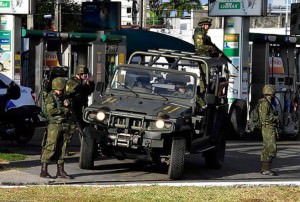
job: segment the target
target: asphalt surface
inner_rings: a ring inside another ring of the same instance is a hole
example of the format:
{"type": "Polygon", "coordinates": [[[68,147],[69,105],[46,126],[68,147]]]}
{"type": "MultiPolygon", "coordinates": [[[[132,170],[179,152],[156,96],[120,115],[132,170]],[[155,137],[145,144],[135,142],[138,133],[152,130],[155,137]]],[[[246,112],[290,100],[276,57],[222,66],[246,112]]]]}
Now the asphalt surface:
{"type": "MultiPolygon", "coordinates": [[[[98,185],[146,184],[151,184],[166,183],[170,184],[174,183],[189,184],[198,183],[211,184],[215,183],[224,184],[232,183],[241,184],[248,184],[260,182],[275,183],[296,184],[300,182],[300,141],[278,141],[278,155],[273,164],[273,168],[280,175],[276,176],[264,176],[259,173],[260,165],[260,152],[262,144],[260,140],[236,141],[228,141],[225,157],[225,161],[222,169],[212,170],[205,167],[204,159],[201,154],[187,156],[185,163],[185,171],[182,179],[175,181],[169,180],[167,176],[167,170],[163,167],[147,163],[130,160],[125,160],[121,161],[109,158],[96,159],[94,170],[83,170],[78,167],[79,155],[79,138],[74,136],[68,150],[69,155],[66,158],[65,170],[75,178],[70,180],[56,179],[45,179],[39,177],[40,169],[40,144],[43,137],[40,129],[35,135],[33,140],[27,144],[21,146],[13,144],[7,141],[0,141],[0,147],[10,152],[21,153],[30,156],[26,160],[10,162],[8,165],[4,165],[0,171],[0,185],[30,185],[43,184],[98,185]]],[[[50,174],[56,175],[56,165],[52,163],[49,167],[50,174]]]]}

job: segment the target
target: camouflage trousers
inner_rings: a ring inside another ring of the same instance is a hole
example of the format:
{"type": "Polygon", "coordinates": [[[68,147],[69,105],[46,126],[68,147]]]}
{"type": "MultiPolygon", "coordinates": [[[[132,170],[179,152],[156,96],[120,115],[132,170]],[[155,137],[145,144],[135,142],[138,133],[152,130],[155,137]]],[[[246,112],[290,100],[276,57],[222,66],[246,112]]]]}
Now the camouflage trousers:
{"type": "Polygon", "coordinates": [[[61,164],[64,163],[64,159],[66,152],[67,145],[70,141],[74,132],[74,126],[73,124],[65,123],[55,124],[57,123],[49,123],[47,130],[47,135],[46,139],[45,144],[42,149],[41,160],[42,163],[48,163],[52,160],[57,162],[57,164],[61,164]]]}
{"type": "Polygon", "coordinates": [[[272,126],[262,126],[263,147],[262,149],[261,156],[261,161],[267,162],[271,162],[272,159],[276,157],[277,149],[276,140],[277,132],[277,128],[276,128],[272,126]]]}

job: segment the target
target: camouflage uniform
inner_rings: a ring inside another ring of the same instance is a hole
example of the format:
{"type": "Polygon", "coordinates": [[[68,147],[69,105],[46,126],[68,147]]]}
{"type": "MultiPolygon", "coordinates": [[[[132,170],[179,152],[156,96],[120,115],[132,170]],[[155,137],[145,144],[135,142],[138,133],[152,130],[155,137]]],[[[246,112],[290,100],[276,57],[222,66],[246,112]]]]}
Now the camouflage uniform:
{"type": "Polygon", "coordinates": [[[259,112],[259,116],[262,127],[263,147],[261,155],[261,162],[262,164],[261,173],[265,175],[276,175],[275,171],[270,170],[272,159],[276,157],[277,148],[276,145],[276,137],[278,134],[278,126],[279,122],[277,114],[273,107],[271,103],[271,100],[275,93],[275,89],[274,86],[270,85],[265,85],[263,89],[264,98],[263,98],[259,100],[259,106],[258,108],[259,112]]]}
{"type": "MultiPolygon", "coordinates": [[[[82,128],[85,124],[83,120],[83,110],[88,104],[88,97],[94,90],[95,86],[94,82],[90,81],[86,84],[83,80],[76,77],[71,77],[73,78],[69,79],[66,85],[66,92],[68,97],[71,98],[72,102],[72,113],[74,113],[76,117],[76,122],[77,120],[82,128]]],[[[84,74],[88,74],[88,70],[85,66],[81,65],[78,69],[76,73],[77,75],[84,74]]]]}
{"type": "MultiPolygon", "coordinates": [[[[218,51],[214,45],[211,41],[211,39],[207,34],[207,30],[203,29],[202,25],[208,24],[207,25],[211,26],[212,20],[213,19],[206,17],[204,17],[199,20],[198,25],[200,27],[196,27],[193,36],[194,43],[195,47],[195,51],[197,55],[201,56],[210,57],[218,57],[219,54],[218,51]]],[[[205,102],[203,97],[205,92],[205,82],[201,76],[200,78],[200,88],[197,94],[198,94],[196,103],[198,104],[199,108],[200,108],[205,105],[205,102]]],[[[204,66],[200,66],[202,74],[206,74],[205,70],[205,66],[203,65],[204,66]]]]}
{"type": "Polygon", "coordinates": [[[57,173],[56,177],[67,178],[71,178],[64,170],[64,158],[66,151],[67,144],[71,138],[74,131],[72,130],[71,126],[68,122],[67,116],[69,112],[69,108],[64,105],[64,95],[57,95],[54,90],[58,90],[63,91],[65,87],[65,80],[60,77],[56,77],[52,82],[52,90],[47,96],[45,100],[45,104],[46,110],[48,117],[48,122],[46,143],[43,147],[41,156],[42,168],[40,176],[47,178],[52,178],[47,169],[48,164],[51,160],[55,160],[57,163],[57,173]]]}
{"type": "Polygon", "coordinates": [[[195,51],[197,55],[203,56],[218,57],[218,51],[214,45],[211,41],[211,39],[207,34],[207,30],[204,30],[201,26],[206,24],[210,26],[213,19],[205,17],[203,19],[202,17],[198,23],[199,27],[195,28],[195,30],[193,36],[194,43],[195,47],[195,51]]]}

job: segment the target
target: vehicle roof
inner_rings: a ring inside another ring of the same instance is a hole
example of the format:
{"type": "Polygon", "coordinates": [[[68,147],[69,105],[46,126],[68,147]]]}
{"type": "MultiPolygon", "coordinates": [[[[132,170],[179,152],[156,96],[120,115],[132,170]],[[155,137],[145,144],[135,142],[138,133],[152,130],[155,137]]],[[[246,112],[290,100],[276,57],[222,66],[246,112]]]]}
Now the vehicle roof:
{"type": "MultiPolygon", "coordinates": [[[[176,50],[160,49],[156,50],[140,51],[136,51],[130,55],[128,62],[129,64],[131,63],[132,65],[135,56],[150,56],[158,58],[175,59],[171,65],[177,65],[179,60],[183,61],[185,60],[197,62],[201,62],[206,64],[209,66],[214,66],[222,64],[227,62],[226,59],[221,58],[217,57],[208,57],[200,56],[193,52],[188,52],[176,50]]],[[[149,64],[147,65],[151,66],[154,64],[156,64],[154,60],[149,62],[153,64],[149,64]]]]}
{"type": "Polygon", "coordinates": [[[120,65],[119,65],[115,68],[120,68],[124,67],[127,68],[132,68],[144,70],[155,71],[162,71],[170,73],[175,73],[185,75],[190,75],[196,77],[197,77],[197,74],[196,74],[192,72],[181,71],[174,69],[170,69],[157,67],[145,66],[137,64],[122,64],[120,65]]]}

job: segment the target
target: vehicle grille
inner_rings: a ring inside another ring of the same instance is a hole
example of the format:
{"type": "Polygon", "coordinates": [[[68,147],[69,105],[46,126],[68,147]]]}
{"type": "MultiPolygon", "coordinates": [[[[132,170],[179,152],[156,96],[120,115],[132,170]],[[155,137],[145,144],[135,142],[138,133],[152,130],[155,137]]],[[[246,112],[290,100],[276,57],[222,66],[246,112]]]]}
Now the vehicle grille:
{"type": "Polygon", "coordinates": [[[147,126],[146,122],[145,121],[144,117],[138,117],[125,116],[115,115],[111,114],[109,122],[109,127],[111,127],[123,129],[128,129],[140,131],[146,128],[147,126]]]}

